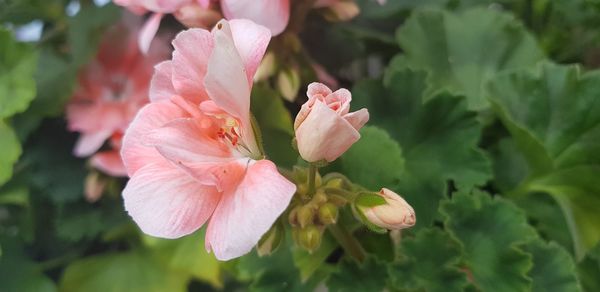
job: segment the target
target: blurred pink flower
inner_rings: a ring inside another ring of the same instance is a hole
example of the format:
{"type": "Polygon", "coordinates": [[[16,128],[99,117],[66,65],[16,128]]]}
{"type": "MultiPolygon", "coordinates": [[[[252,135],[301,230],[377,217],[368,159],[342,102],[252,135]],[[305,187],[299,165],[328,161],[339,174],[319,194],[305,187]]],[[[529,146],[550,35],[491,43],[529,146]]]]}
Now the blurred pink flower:
{"type": "Polygon", "coordinates": [[[360,137],[358,130],[369,120],[369,112],[364,108],[355,112],[350,112],[351,93],[345,89],[340,89],[333,92],[326,86],[320,83],[312,83],[308,86],[307,95],[309,99],[302,107],[295,120],[294,126],[298,149],[302,158],[309,162],[315,162],[323,160],[330,162],[336,159],[349,149],[360,137]]]}
{"type": "Polygon", "coordinates": [[[80,136],[75,146],[74,154],[79,157],[86,157],[92,155],[91,162],[92,166],[112,176],[125,176],[126,172],[119,156],[121,140],[123,133],[139,109],[148,102],[148,89],[153,71],[153,66],[167,55],[167,48],[159,43],[154,47],[150,55],[145,57],[138,52],[135,38],[139,22],[132,17],[116,25],[107,32],[102,41],[96,58],[80,72],[78,87],[67,106],[66,113],[69,130],[79,132],[80,136]],[[110,149],[96,153],[108,139],[110,143],[110,149]]]}
{"type": "Polygon", "coordinates": [[[115,4],[126,7],[131,11],[138,14],[143,14],[149,12],[154,13],[147,21],[139,37],[140,48],[143,52],[147,51],[150,42],[158,30],[162,17],[166,14],[173,14],[180,22],[189,27],[208,28],[221,18],[220,14],[215,10],[219,3],[224,16],[228,19],[248,19],[265,26],[270,29],[272,34],[276,35],[282,32],[287,25],[290,14],[290,4],[289,0],[173,0],[169,1],[153,0],[112,0],[115,4]]]}
{"type": "Polygon", "coordinates": [[[203,29],[190,29],[179,34],[173,41],[173,59],[157,65],[151,88],[151,103],[142,109],[126,132],[121,153],[128,173],[131,178],[123,192],[126,210],[144,232],[156,237],[175,238],[192,233],[210,220],[206,233],[206,248],[213,251],[218,260],[226,260],[238,257],[250,251],[288,205],[296,189],[295,185],[283,177],[271,161],[264,159],[255,137],[250,115],[250,95],[253,78],[271,37],[269,30],[248,20],[221,20],[211,32],[203,29]]]}

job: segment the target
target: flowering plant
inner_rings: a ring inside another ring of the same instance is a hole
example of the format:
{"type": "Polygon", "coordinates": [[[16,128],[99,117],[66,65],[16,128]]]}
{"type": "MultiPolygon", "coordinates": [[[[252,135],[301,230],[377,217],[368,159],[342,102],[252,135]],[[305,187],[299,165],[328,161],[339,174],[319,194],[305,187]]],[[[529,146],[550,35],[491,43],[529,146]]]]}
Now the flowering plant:
{"type": "Polygon", "coordinates": [[[600,290],[600,189],[596,180],[600,171],[600,76],[597,71],[600,7],[591,1],[519,0],[486,1],[258,0],[177,0],[51,1],[0,1],[0,227],[0,291],[206,291],[210,290],[293,291],[594,291],[600,290]]]}

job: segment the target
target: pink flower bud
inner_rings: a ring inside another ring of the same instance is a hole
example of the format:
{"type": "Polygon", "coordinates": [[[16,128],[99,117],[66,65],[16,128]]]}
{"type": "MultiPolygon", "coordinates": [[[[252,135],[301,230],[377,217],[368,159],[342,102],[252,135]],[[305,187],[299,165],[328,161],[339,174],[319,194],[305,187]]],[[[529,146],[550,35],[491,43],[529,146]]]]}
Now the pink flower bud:
{"type": "Polygon", "coordinates": [[[378,194],[384,198],[387,204],[385,204],[369,207],[363,207],[361,210],[365,217],[373,224],[386,229],[395,230],[411,227],[416,223],[416,216],[413,209],[401,196],[386,188],[382,188],[378,194]]]}
{"type": "Polygon", "coordinates": [[[188,27],[205,28],[210,28],[214,26],[219,20],[223,18],[221,14],[216,10],[208,8],[203,7],[197,4],[190,4],[181,7],[174,14],[177,20],[183,24],[188,27]]]}
{"type": "Polygon", "coordinates": [[[302,107],[296,118],[294,125],[298,149],[302,158],[309,162],[315,162],[323,160],[330,162],[336,159],[349,149],[360,137],[359,131],[369,118],[368,110],[364,108],[354,112],[350,112],[351,93],[345,89],[339,89],[333,93],[326,85],[319,83],[312,83],[308,86],[307,95],[309,99],[302,107]]]}

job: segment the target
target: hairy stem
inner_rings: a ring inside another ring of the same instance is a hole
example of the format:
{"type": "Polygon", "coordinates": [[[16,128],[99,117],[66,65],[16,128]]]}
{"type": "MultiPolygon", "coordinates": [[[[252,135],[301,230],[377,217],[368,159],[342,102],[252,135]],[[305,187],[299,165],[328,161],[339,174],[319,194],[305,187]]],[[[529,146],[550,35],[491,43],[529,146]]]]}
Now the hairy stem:
{"type": "Polygon", "coordinates": [[[338,224],[333,224],[328,226],[328,229],[345,251],[348,254],[354,258],[357,262],[362,263],[366,258],[366,253],[361,245],[355,237],[346,229],[342,226],[338,224]]]}

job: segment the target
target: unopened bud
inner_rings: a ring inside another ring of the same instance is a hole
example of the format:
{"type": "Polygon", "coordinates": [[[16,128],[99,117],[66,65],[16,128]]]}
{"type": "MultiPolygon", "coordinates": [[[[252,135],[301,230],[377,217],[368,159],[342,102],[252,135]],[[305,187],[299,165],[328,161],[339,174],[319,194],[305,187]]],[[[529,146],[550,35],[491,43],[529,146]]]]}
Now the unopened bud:
{"type": "Polygon", "coordinates": [[[199,5],[195,4],[190,4],[182,7],[174,13],[175,18],[184,25],[188,27],[207,28],[214,26],[223,16],[217,11],[209,8],[205,8],[199,5]]]}
{"type": "Polygon", "coordinates": [[[297,220],[300,227],[304,228],[309,225],[313,224],[314,220],[314,207],[310,205],[306,205],[298,208],[297,215],[297,220]]]}
{"type": "Polygon", "coordinates": [[[382,188],[379,193],[358,197],[356,203],[357,211],[372,224],[385,229],[394,230],[402,229],[414,226],[416,222],[416,216],[412,207],[400,196],[389,189],[382,188]],[[376,195],[384,200],[376,199],[376,195]]]}
{"type": "Polygon", "coordinates": [[[298,214],[298,210],[302,207],[294,207],[290,212],[288,216],[288,219],[291,226],[298,226],[299,224],[297,214],[298,214]]]}
{"type": "Polygon", "coordinates": [[[326,202],[327,202],[328,199],[325,193],[321,190],[317,190],[317,191],[314,195],[311,201],[311,203],[317,206],[321,205],[326,202]]]}
{"type": "Polygon", "coordinates": [[[85,197],[88,202],[93,203],[100,199],[106,187],[107,183],[106,179],[103,179],[98,172],[93,171],[88,174],[85,180],[85,184],[84,191],[85,197]]]}
{"type": "Polygon", "coordinates": [[[300,245],[311,253],[319,248],[321,242],[322,236],[321,231],[316,226],[312,225],[306,227],[299,230],[298,237],[298,242],[300,245]]]}
{"type": "Polygon", "coordinates": [[[296,98],[298,94],[300,87],[300,77],[297,69],[293,68],[289,68],[282,70],[278,73],[277,80],[277,86],[278,90],[287,101],[293,102],[296,98]]]}
{"type": "Polygon", "coordinates": [[[285,233],[282,225],[280,222],[276,222],[267,233],[264,234],[260,240],[257,245],[257,251],[258,255],[262,257],[262,256],[269,255],[280,245],[283,239],[285,233]]]}
{"type": "Polygon", "coordinates": [[[344,182],[341,178],[334,178],[329,180],[328,180],[326,184],[325,185],[326,187],[335,188],[343,188],[344,182]]]}
{"type": "Polygon", "coordinates": [[[318,213],[318,217],[320,222],[325,225],[334,224],[337,222],[338,213],[338,209],[337,206],[331,203],[325,203],[319,208],[318,213]]]}
{"type": "Polygon", "coordinates": [[[275,54],[271,52],[267,52],[260,63],[254,76],[254,81],[261,81],[266,79],[274,75],[276,70],[276,61],[275,54]]]}

